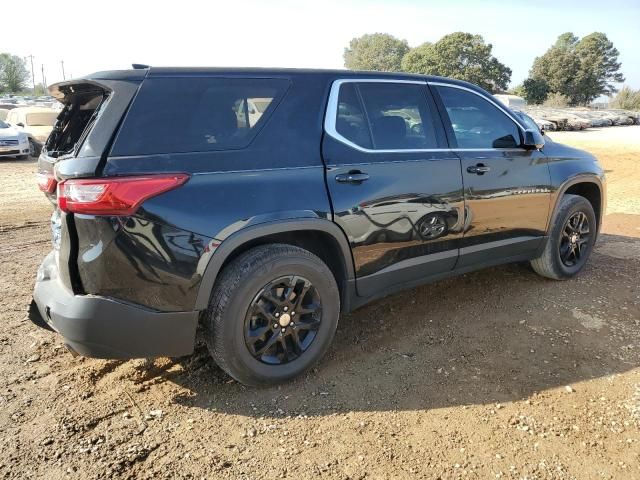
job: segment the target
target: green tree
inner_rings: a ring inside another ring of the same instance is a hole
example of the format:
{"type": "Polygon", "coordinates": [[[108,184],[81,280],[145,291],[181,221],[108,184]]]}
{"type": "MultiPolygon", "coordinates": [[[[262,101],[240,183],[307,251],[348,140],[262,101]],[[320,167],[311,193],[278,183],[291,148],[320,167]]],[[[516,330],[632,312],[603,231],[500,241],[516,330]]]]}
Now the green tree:
{"type": "Polygon", "coordinates": [[[404,56],[409,50],[409,46],[406,40],[402,40],[388,34],[382,33],[374,33],[351,39],[349,46],[344,51],[344,61],[345,67],[354,70],[395,71],[399,71],[401,67],[401,61],[404,56]]]}
{"type": "Polygon", "coordinates": [[[526,100],[528,104],[542,104],[546,99],[549,93],[549,86],[544,79],[527,78],[523,83],[521,89],[521,96],[526,100]]]}
{"type": "Polygon", "coordinates": [[[410,72],[444,76],[463,80],[477,84],[486,89],[493,92],[506,90],[511,76],[511,70],[495,58],[492,54],[492,45],[485,43],[482,36],[461,32],[457,32],[445,36],[433,44],[423,44],[407,54],[402,64],[404,70],[410,72]]]}
{"type": "Polygon", "coordinates": [[[30,77],[24,60],[17,56],[6,53],[0,53],[0,91],[7,91],[11,93],[16,93],[21,91],[25,88],[30,77]]]}
{"type": "Polygon", "coordinates": [[[550,47],[545,54],[535,59],[529,75],[533,79],[546,82],[549,88],[549,92],[561,94],[569,99],[570,104],[586,104],[601,95],[609,95],[616,92],[614,82],[624,82],[624,77],[619,71],[621,64],[617,61],[619,52],[604,34],[596,32],[581,39],[569,32],[559,36],[555,44],[550,47]]]}
{"type": "Polygon", "coordinates": [[[577,80],[578,88],[576,95],[578,103],[588,103],[601,95],[612,95],[618,91],[614,84],[624,82],[624,76],[620,72],[621,64],[618,60],[619,53],[604,33],[596,32],[582,38],[574,48],[580,62],[579,76],[577,80]]]}
{"type": "Polygon", "coordinates": [[[524,98],[524,88],[522,84],[515,85],[517,86],[512,87],[506,92],[509,93],[509,94],[519,96],[524,98]]]}
{"type": "Polygon", "coordinates": [[[535,59],[530,72],[530,78],[540,81],[546,82],[549,88],[549,92],[570,96],[576,91],[576,81],[580,65],[579,59],[575,53],[575,47],[578,41],[577,37],[570,33],[566,33],[561,35],[553,46],[543,55],[535,59]]]}
{"type": "Polygon", "coordinates": [[[640,110],[640,90],[634,90],[628,87],[629,86],[624,86],[613,99],[610,103],[610,107],[628,110],[640,110]]]}
{"type": "Polygon", "coordinates": [[[418,46],[409,50],[404,56],[401,63],[401,70],[407,72],[422,73],[428,70],[430,66],[428,60],[430,57],[430,53],[434,45],[428,41],[418,46]]]}

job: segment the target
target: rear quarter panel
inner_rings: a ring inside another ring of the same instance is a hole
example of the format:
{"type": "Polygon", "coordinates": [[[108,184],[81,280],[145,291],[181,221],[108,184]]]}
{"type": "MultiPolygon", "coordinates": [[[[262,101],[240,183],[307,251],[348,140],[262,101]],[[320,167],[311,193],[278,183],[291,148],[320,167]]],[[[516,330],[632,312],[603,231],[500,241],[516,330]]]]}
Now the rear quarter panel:
{"type": "Polygon", "coordinates": [[[248,147],[236,150],[126,156],[127,147],[116,140],[111,154],[107,159],[102,172],[104,176],[172,172],[184,172],[191,175],[189,181],[181,187],[146,201],[134,218],[82,218],[78,223],[79,243],[78,264],[86,293],[105,294],[165,311],[189,310],[194,308],[196,295],[207,264],[219,245],[232,234],[253,225],[295,218],[331,219],[331,207],[324,180],[324,168],[320,151],[327,80],[320,76],[308,76],[302,79],[292,78],[290,87],[271,117],[248,147]]]}

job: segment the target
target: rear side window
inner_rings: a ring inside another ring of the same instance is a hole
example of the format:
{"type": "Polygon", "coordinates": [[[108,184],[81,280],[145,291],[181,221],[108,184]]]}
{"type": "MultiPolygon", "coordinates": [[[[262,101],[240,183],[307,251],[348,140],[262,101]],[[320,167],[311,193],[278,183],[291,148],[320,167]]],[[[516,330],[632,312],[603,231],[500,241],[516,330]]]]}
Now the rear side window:
{"type": "Polygon", "coordinates": [[[244,148],[250,143],[270,115],[290,82],[283,79],[209,78],[152,78],[145,80],[125,120],[114,146],[113,155],[134,155],[168,153],[199,152],[244,148]]]}
{"type": "Polygon", "coordinates": [[[439,86],[438,90],[447,112],[457,143],[457,147],[470,149],[501,148],[517,148],[520,144],[520,134],[516,123],[494,105],[480,96],[468,91],[457,88],[439,86]]]}
{"type": "Polygon", "coordinates": [[[423,85],[388,82],[348,82],[341,85],[339,95],[336,122],[336,132],[348,140],[362,147],[377,150],[409,150],[437,148],[436,136],[431,114],[428,108],[423,85]]]}

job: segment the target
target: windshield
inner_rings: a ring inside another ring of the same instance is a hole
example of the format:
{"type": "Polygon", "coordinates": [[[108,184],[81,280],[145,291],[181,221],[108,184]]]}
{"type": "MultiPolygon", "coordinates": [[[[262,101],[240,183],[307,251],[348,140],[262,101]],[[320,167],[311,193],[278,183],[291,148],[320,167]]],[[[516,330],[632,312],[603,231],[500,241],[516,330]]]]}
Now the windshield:
{"type": "Polygon", "coordinates": [[[55,124],[58,113],[54,111],[50,112],[46,112],[32,113],[26,115],[26,121],[27,125],[32,126],[52,126],[55,124]]]}
{"type": "Polygon", "coordinates": [[[539,130],[539,128],[535,121],[533,119],[523,112],[519,111],[515,110],[517,111],[514,111],[525,124],[528,129],[539,130]]]}
{"type": "Polygon", "coordinates": [[[7,124],[1,120],[0,121],[0,128],[2,129],[9,128],[9,125],[7,124]]]}

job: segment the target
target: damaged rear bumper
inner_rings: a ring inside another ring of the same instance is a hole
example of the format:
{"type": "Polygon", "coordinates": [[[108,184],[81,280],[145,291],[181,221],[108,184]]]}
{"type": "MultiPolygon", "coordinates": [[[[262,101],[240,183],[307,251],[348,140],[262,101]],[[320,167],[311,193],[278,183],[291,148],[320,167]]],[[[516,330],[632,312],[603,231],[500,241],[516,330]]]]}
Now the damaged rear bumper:
{"type": "Polygon", "coordinates": [[[198,311],[174,312],[159,312],[136,305],[124,303],[110,298],[88,295],[75,295],[65,287],[59,279],[53,251],[45,259],[39,269],[33,296],[33,302],[29,309],[29,317],[37,326],[54,330],[63,336],[68,347],[81,355],[91,357],[121,359],[187,355],[193,352],[198,316],[198,311]]]}

